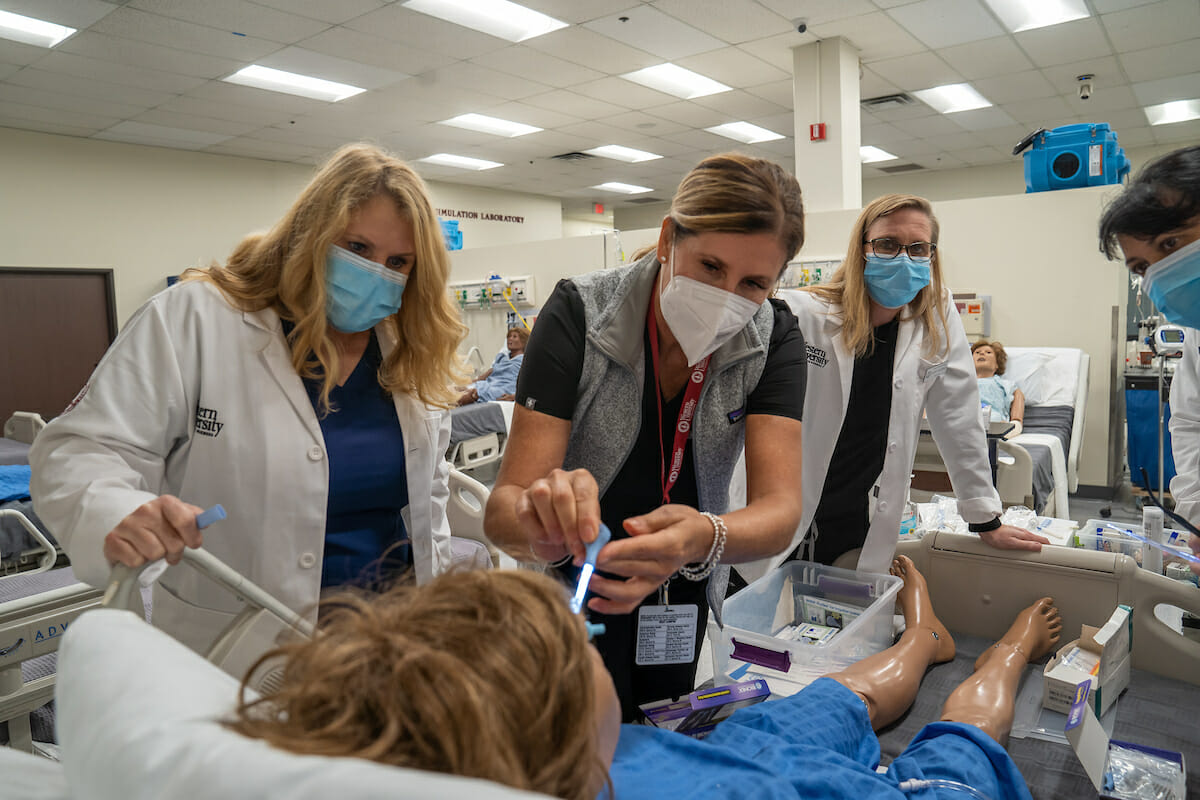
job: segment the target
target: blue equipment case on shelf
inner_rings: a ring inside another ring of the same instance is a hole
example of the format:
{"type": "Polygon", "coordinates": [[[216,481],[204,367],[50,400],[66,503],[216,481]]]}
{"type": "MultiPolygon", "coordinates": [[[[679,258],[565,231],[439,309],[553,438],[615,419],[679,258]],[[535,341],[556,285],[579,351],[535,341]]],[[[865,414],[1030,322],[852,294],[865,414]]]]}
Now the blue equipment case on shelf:
{"type": "Polygon", "coordinates": [[[458,220],[450,220],[439,217],[439,221],[442,231],[446,246],[449,251],[461,250],[463,246],[463,234],[458,228],[459,223],[458,220]]]}
{"type": "Polygon", "coordinates": [[[1042,128],[1025,138],[1014,150],[1014,156],[1024,150],[1024,171],[1027,193],[1121,183],[1130,170],[1130,162],[1117,141],[1117,134],[1105,123],[1085,123],[1062,126],[1048,131],[1042,128]]]}

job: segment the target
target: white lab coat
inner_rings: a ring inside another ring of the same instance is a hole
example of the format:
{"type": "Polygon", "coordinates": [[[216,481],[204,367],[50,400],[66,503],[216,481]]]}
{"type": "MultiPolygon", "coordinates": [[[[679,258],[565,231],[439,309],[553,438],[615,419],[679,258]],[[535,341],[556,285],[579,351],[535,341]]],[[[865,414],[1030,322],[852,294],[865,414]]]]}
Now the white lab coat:
{"type": "MultiPolygon", "coordinates": [[[[1169,425],[1173,457],[1177,473],[1170,483],[1170,489],[1176,503],[1175,512],[1193,523],[1200,522],[1200,330],[1186,329],[1183,355],[1176,367],[1170,389],[1170,401],[1171,417],[1169,425]]],[[[1134,476],[1135,482],[1140,483],[1140,476],[1134,476]]]]}
{"type": "MultiPolygon", "coordinates": [[[[187,282],[156,295],[130,319],[71,408],[42,430],[30,452],[35,510],[66,549],[78,578],[98,587],[106,583],[110,568],[102,553],[102,540],[127,514],[161,494],[172,494],[202,508],[222,503],[229,518],[203,532],[204,548],[311,620],[319,598],[328,486],[327,455],[319,423],[303,384],[293,367],[278,315],[271,309],[250,313],[233,309],[213,284],[187,282]]],[[[450,431],[449,415],[406,394],[393,395],[404,438],[409,504],[401,514],[410,537],[417,580],[422,583],[450,566],[450,532],[446,517],[449,465],[444,458],[450,431]]],[[[236,598],[185,564],[167,570],[154,591],[153,623],[202,653],[241,607],[236,598]]],[[[376,329],[385,355],[395,343],[386,323],[376,329]]]]}
{"type": "MultiPolygon", "coordinates": [[[[985,435],[982,428],[976,375],[966,335],[947,289],[944,293],[950,349],[947,357],[927,358],[925,326],[909,319],[900,322],[892,376],[893,385],[886,450],[882,471],[876,480],[874,510],[857,569],[878,573],[887,572],[894,553],[920,430],[922,409],[926,409],[930,428],[948,469],[963,519],[982,524],[1001,514],[1002,505],[992,482],[985,435]]],[[[739,572],[749,581],[778,566],[803,540],[818,507],[831,458],[846,415],[855,357],[842,341],[840,310],[807,291],[783,290],[778,293],[796,315],[808,349],[808,376],[803,415],[802,517],[789,548],[772,559],[738,566],[739,572]]],[[[947,337],[942,336],[943,354],[947,337]]]]}

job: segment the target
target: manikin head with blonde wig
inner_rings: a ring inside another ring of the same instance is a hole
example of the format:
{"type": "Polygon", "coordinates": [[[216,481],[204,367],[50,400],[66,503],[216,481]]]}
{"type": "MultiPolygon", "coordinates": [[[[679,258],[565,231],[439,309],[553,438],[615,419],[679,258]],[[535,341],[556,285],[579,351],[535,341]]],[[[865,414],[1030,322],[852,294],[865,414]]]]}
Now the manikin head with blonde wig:
{"type": "Polygon", "coordinates": [[[387,764],[484,779],[561,798],[594,798],[605,785],[619,730],[620,713],[613,684],[596,650],[589,644],[582,616],[570,613],[566,588],[545,576],[528,571],[485,570],[447,573],[420,587],[403,585],[371,598],[347,594],[327,603],[314,639],[292,643],[264,656],[263,662],[283,656],[287,661],[280,689],[271,695],[240,703],[233,729],[295,753],[363,758],[387,764]]]}
{"type": "Polygon", "coordinates": [[[459,377],[455,350],[466,332],[447,290],[450,265],[439,224],[423,181],[405,162],[370,144],[352,144],[340,148],[322,167],[279,222],[266,233],[248,236],[238,245],[224,267],[190,271],[189,277],[215,282],[232,304],[246,312],[272,308],[295,325],[289,337],[293,364],[299,375],[322,378],[321,405],[328,409],[328,394],[337,381],[339,357],[326,316],[326,259],[330,248],[345,232],[365,203],[381,195],[392,200],[399,216],[411,226],[415,253],[401,308],[387,320],[398,340],[380,368],[380,384],[390,391],[407,392],[432,405],[451,406],[454,393],[449,386],[459,377]]]}

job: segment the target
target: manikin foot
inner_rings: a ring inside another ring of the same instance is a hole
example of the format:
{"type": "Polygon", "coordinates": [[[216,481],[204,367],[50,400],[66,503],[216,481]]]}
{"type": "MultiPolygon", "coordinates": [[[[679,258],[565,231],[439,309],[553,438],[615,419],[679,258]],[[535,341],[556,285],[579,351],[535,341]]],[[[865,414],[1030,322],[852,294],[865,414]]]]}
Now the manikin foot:
{"type": "Polygon", "coordinates": [[[1050,597],[1043,597],[1020,613],[1004,636],[981,655],[975,663],[975,670],[980,670],[997,650],[1018,652],[1029,662],[1036,661],[1046,654],[1059,639],[1062,625],[1058,610],[1050,597]]]}
{"type": "Polygon", "coordinates": [[[935,614],[929,596],[929,589],[924,578],[908,556],[897,556],[892,563],[890,573],[904,581],[897,600],[906,622],[906,631],[927,631],[937,642],[937,649],[931,663],[941,663],[953,660],[955,653],[955,645],[951,636],[935,614]]]}

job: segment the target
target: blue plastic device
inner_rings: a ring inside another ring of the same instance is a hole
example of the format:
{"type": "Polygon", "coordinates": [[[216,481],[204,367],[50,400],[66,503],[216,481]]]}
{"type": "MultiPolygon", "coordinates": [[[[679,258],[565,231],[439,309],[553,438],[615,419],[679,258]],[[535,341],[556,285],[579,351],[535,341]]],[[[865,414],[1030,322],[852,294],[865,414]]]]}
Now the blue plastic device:
{"type": "Polygon", "coordinates": [[[1040,129],[1029,135],[1013,149],[1013,156],[1023,152],[1026,193],[1121,183],[1132,167],[1117,139],[1117,135],[1107,123],[1084,123],[1063,126],[1050,130],[1040,129]]]}
{"type": "Polygon", "coordinates": [[[459,221],[444,219],[439,217],[439,221],[442,231],[446,246],[449,251],[461,250],[463,246],[463,233],[458,229],[459,221]]]}
{"type": "Polygon", "coordinates": [[[583,606],[583,602],[586,595],[595,566],[599,551],[611,540],[611,532],[605,524],[601,523],[595,540],[587,544],[585,550],[585,562],[580,573],[576,591],[569,605],[573,613],[581,613],[583,606]]]}

